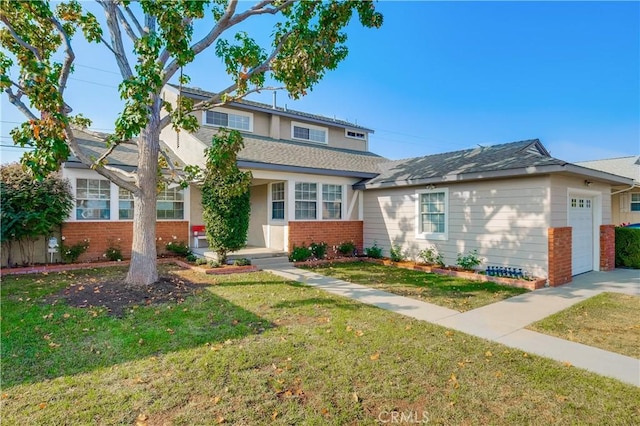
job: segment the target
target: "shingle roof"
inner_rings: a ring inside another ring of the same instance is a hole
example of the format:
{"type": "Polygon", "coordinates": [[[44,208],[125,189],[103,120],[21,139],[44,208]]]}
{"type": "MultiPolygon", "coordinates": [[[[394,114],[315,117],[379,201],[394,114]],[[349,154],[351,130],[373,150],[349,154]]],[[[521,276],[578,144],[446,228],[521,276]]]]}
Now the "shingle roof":
{"type": "MultiPolygon", "coordinates": [[[[330,170],[340,172],[352,172],[363,177],[369,177],[380,172],[379,164],[389,160],[369,152],[335,148],[285,140],[276,140],[262,136],[244,134],[244,148],[238,153],[238,161],[252,163],[258,168],[260,164],[274,166],[285,166],[318,170],[330,170]]],[[[218,130],[213,128],[203,126],[193,135],[208,145],[218,130]]]]}
{"type": "Polygon", "coordinates": [[[640,183],[640,156],[627,156],[629,157],[624,157],[589,161],[574,163],[581,166],[614,174],[632,179],[637,183],[640,183]]]}
{"type": "MultiPolygon", "coordinates": [[[[323,116],[281,107],[272,108],[274,106],[267,104],[244,99],[237,101],[231,102],[229,106],[249,107],[271,113],[293,117],[298,117],[335,126],[364,130],[370,133],[374,132],[373,130],[344,120],[340,120],[323,116]]],[[[199,88],[186,87],[182,87],[182,93],[202,98],[209,98],[215,95],[215,93],[203,90],[199,88]]],[[[180,86],[172,84],[167,85],[180,91],[180,86]]]]}
{"type": "MultiPolygon", "coordinates": [[[[90,157],[99,158],[107,149],[105,140],[108,136],[108,134],[93,131],[89,132],[77,129],[74,129],[74,133],[83,152],[90,157]]],[[[132,142],[125,142],[117,146],[114,150],[107,158],[108,164],[129,169],[137,167],[138,153],[137,145],[132,142]]],[[[167,152],[176,167],[180,168],[183,162],[161,141],[161,149],[167,152]]],[[[77,157],[71,155],[66,162],[69,167],[73,164],[77,166],[82,164],[77,157]]]]}
{"type": "Polygon", "coordinates": [[[564,166],[566,162],[551,157],[538,139],[522,141],[451,152],[387,162],[381,165],[382,169],[380,175],[368,181],[363,187],[371,187],[420,184],[430,180],[437,181],[447,181],[449,177],[467,175],[480,175],[488,172],[516,170],[545,166],[564,166]]]}

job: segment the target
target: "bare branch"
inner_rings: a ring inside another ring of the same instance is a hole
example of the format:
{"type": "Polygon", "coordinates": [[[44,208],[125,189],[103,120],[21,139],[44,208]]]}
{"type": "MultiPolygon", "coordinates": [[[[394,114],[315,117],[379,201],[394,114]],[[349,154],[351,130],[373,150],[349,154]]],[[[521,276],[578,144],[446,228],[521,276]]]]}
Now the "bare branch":
{"type": "Polygon", "coordinates": [[[133,74],[127,57],[124,48],[122,40],[122,36],[118,22],[118,19],[115,2],[108,0],[100,0],[96,1],[103,7],[105,13],[107,25],[110,32],[112,42],[111,47],[123,79],[129,79],[133,74]]]}
{"type": "Polygon", "coordinates": [[[144,30],[137,19],[135,15],[131,10],[128,5],[125,5],[124,8],[131,20],[134,24],[137,30],[141,35],[145,33],[144,30]]]}
{"type": "Polygon", "coordinates": [[[20,111],[30,120],[37,120],[38,118],[27,106],[21,99],[23,93],[15,82],[12,81],[12,84],[18,88],[18,91],[15,95],[11,89],[12,88],[6,88],[4,90],[7,94],[9,98],[10,103],[12,104],[20,111]]]}
{"type": "MultiPolygon", "coordinates": [[[[115,9],[118,16],[120,22],[125,30],[125,31],[133,42],[137,41],[139,37],[133,32],[133,30],[130,25],[123,13],[121,9],[117,6],[116,5],[115,9]]],[[[125,6],[126,10],[127,9],[129,8],[125,6]]],[[[134,18],[135,20],[135,15],[134,18]]]]}
{"type": "Polygon", "coordinates": [[[160,149],[159,152],[166,161],[172,173],[172,175],[179,175],[178,169],[176,167],[168,154],[162,149],[160,149]]]}
{"type": "Polygon", "coordinates": [[[119,142],[117,143],[112,143],[104,153],[97,159],[95,161],[96,164],[101,164],[115,149],[120,143],[119,142]]]}
{"type": "Polygon", "coordinates": [[[64,46],[65,55],[63,65],[58,80],[58,91],[61,97],[62,98],[71,69],[73,62],[75,59],[75,54],[73,50],[69,36],[60,23],[55,17],[51,16],[49,20],[55,27],[62,38],[64,46]]]}
{"type": "Polygon", "coordinates": [[[105,177],[117,185],[132,192],[136,192],[138,189],[134,182],[130,181],[136,178],[136,173],[130,173],[115,167],[101,164],[97,164],[88,156],[83,152],[73,131],[70,125],[67,122],[64,126],[65,135],[70,149],[74,156],[80,160],[84,164],[88,165],[93,168],[96,172],[105,177]]]}
{"type": "Polygon", "coordinates": [[[9,31],[12,37],[23,47],[28,50],[32,52],[38,61],[42,61],[42,57],[38,49],[33,46],[22,39],[17,33],[9,22],[3,14],[0,19],[5,25],[9,31]]]}

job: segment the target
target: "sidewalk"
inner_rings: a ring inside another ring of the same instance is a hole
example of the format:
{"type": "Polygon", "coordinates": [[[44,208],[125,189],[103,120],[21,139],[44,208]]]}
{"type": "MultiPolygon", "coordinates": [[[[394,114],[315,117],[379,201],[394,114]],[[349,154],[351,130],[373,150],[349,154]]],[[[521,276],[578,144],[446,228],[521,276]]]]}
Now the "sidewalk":
{"type": "Polygon", "coordinates": [[[617,269],[611,272],[593,272],[574,277],[573,283],[559,287],[541,289],[463,313],[428,303],[328,277],[292,267],[268,269],[276,275],[303,283],[329,292],[417,319],[437,324],[528,352],[563,362],[640,387],[640,360],[578,343],[573,342],[524,329],[530,324],[605,291],[640,295],[640,273],[636,270],[617,269]]]}

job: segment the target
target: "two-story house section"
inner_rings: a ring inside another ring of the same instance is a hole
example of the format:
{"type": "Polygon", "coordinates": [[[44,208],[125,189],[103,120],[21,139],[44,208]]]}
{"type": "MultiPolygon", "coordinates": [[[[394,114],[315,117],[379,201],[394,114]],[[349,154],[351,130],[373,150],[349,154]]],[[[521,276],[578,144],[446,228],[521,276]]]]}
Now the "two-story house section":
{"type": "MultiPolygon", "coordinates": [[[[283,107],[243,100],[210,110],[195,112],[201,128],[195,133],[177,132],[168,127],[161,133],[161,139],[183,163],[205,166],[204,150],[210,145],[213,136],[223,127],[240,131],[244,139],[244,147],[238,155],[238,164],[242,170],[251,170],[253,178],[251,189],[251,216],[247,242],[249,246],[288,251],[295,245],[322,241],[332,245],[351,240],[362,251],[363,238],[363,202],[362,191],[353,189],[354,183],[377,176],[379,163],[386,159],[368,151],[368,139],[373,130],[348,122],[288,109],[283,107]]],[[[190,224],[202,224],[201,190],[195,183],[190,189],[190,224]]],[[[213,94],[199,89],[182,88],[182,95],[201,100],[210,98],[213,94]]],[[[168,85],[162,95],[165,101],[175,103],[180,93],[178,87],[168,85]]]]}

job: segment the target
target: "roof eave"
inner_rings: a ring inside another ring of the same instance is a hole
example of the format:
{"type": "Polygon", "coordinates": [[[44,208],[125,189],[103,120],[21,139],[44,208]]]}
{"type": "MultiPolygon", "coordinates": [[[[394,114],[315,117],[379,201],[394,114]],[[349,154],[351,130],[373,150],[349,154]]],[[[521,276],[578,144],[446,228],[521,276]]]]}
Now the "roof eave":
{"type": "Polygon", "coordinates": [[[595,179],[606,183],[619,185],[624,184],[633,185],[633,180],[619,176],[582,167],[567,163],[562,165],[532,166],[522,168],[471,173],[456,174],[452,174],[436,177],[422,178],[400,181],[391,181],[368,183],[365,182],[356,184],[353,189],[376,189],[397,187],[414,186],[478,180],[502,178],[531,176],[555,173],[567,172],[595,179]]]}
{"type": "Polygon", "coordinates": [[[365,179],[370,179],[378,175],[377,173],[343,170],[326,169],[309,167],[287,165],[241,160],[237,160],[238,168],[252,170],[250,169],[288,172],[332,176],[349,177],[365,179]]]}

